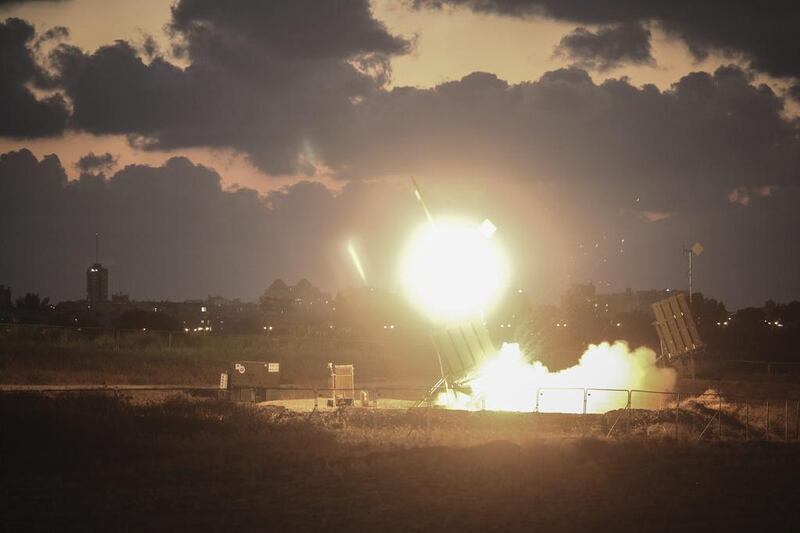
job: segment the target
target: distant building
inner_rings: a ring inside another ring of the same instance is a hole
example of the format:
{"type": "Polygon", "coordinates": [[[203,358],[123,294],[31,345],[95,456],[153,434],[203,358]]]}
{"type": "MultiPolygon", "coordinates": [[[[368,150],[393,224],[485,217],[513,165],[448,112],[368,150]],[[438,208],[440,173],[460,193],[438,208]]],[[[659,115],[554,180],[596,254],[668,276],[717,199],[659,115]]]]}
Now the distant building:
{"type": "Polygon", "coordinates": [[[585,284],[574,284],[565,291],[561,298],[561,308],[567,310],[577,310],[587,308],[592,308],[596,302],[597,295],[595,286],[591,283],[585,284]]]}
{"type": "Polygon", "coordinates": [[[99,263],[94,263],[86,272],[86,280],[87,302],[91,305],[108,301],[108,286],[109,282],[108,275],[108,270],[99,263]]]}
{"type": "Polygon", "coordinates": [[[292,299],[291,289],[287,285],[282,279],[276,279],[266,290],[264,293],[263,298],[267,300],[287,301],[292,299]]]}
{"type": "Polygon", "coordinates": [[[277,279],[266,289],[261,298],[262,304],[274,303],[290,303],[296,307],[301,307],[326,303],[331,299],[330,295],[320,290],[304,278],[299,281],[296,285],[288,286],[282,279],[277,279]]]}
{"type": "Polygon", "coordinates": [[[122,305],[126,305],[131,303],[129,295],[122,293],[116,293],[111,295],[111,300],[112,304],[122,305]]]}
{"type": "Polygon", "coordinates": [[[593,284],[576,284],[570,287],[561,297],[561,307],[563,311],[591,310],[597,315],[611,318],[619,314],[635,312],[650,314],[650,304],[672,295],[669,289],[659,290],[648,290],[634,291],[628,287],[624,292],[610,293],[597,293],[593,284]]]}
{"type": "Polygon", "coordinates": [[[306,278],[301,280],[294,286],[290,288],[292,298],[296,303],[303,304],[311,304],[314,302],[319,302],[323,297],[323,293],[316,287],[311,284],[306,278]]]}
{"type": "Polygon", "coordinates": [[[644,290],[635,292],[636,300],[636,310],[648,314],[652,312],[651,305],[657,301],[673,296],[676,293],[670,289],[662,289],[658,290],[644,290]]]}

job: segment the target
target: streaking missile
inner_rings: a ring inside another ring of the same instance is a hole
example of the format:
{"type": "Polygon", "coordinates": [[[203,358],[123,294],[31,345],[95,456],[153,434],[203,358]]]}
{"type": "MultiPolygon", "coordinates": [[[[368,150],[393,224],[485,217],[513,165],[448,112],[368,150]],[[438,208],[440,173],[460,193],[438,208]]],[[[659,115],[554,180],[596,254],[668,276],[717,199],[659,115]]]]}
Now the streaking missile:
{"type": "Polygon", "coordinates": [[[354,244],[351,242],[349,242],[347,248],[348,246],[348,252],[352,260],[355,267],[363,281],[366,282],[366,278],[364,270],[357,253],[354,244]]]}

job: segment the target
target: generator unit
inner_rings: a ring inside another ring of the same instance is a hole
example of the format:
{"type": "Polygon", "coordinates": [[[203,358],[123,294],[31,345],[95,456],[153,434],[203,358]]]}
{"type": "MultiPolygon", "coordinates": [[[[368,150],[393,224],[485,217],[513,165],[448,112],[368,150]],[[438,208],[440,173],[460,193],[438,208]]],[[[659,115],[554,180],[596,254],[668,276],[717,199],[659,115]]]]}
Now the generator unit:
{"type": "Polygon", "coordinates": [[[327,401],[328,407],[353,406],[355,399],[354,374],[354,365],[337,365],[333,363],[329,363],[328,367],[330,372],[329,383],[329,388],[331,392],[331,396],[327,401]]]}
{"type": "Polygon", "coordinates": [[[220,388],[228,391],[231,399],[235,401],[256,402],[277,399],[277,390],[280,385],[280,364],[275,362],[253,361],[234,361],[229,370],[221,375],[220,382],[220,388]]]}

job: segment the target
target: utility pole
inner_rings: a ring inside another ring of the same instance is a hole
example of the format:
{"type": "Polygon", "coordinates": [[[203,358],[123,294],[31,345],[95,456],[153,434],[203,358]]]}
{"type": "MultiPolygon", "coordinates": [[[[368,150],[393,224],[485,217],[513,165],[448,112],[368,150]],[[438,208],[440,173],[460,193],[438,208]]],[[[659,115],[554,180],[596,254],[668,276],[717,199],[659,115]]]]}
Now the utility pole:
{"type": "Polygon", "coordinates": [[[698,256],[702,254],[704,250],[703,246],[698,242],[697,242],[689,248],[684,248],[683,252],[688,255],[688,281],[689,303],[692,304],[693,284],[693,256],[698,256]]]}

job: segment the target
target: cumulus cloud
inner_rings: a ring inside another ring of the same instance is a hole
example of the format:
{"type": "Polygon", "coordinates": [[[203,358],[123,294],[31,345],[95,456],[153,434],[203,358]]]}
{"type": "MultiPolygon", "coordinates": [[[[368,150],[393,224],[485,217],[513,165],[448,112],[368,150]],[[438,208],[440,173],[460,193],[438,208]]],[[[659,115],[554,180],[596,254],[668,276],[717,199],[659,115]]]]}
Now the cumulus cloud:
{"type": "Polygon", "coordinates": [[[579,27],[562,38],[555,51],[556,55],[572,61],[578,66],[603,71],[618,67],[624,64],[655,64],[651,53],[650,32],[642,23],[633,22],[609,26],[603,26],[594,32],[584,27],[579,27]]]}
{"type": "Polygon", "coordinates": [[[82,297],[84,269],[93,261],[93,233],[102,233],[101,261],[109,265],[114,289],[118,282],[136,298],[195,298],[218,293],[230,297],[256,298],[277,276],[289,280],[306,277],[331,290],[356,281],[344,248],[349,239],[357,238],[374,283],[387,281],[377,273],[394,273],[389,263],[395,259],[387,243],[396,244],[418,212],[409,189],[399,195],[395,186],[354,183],[335,193],[319,183],[303,182],[263,196],[250,189],[225,189],[217,172],[177,156],[160,166],[129,165],[108,176],[84,172],[77,180],[69,180],[57,156],[51,155],[38,160],[29,150],[23,150],[0,155],[0,248],[0,270],[5,284],[11,284],[16,291],[35,290],[57,299],[82,297]]]}
{"type": "Polygon", "coordinates": [[[96,134],[127,134],[136,146],[146,149],[172,149],[188,147],[231,147],[244,153],[259,169],[272,174],[313,174],[319,161],[309,160],[307,147],[322,144],[347,124],[355,103],[380,90],[389,78],[389,57],[406,52],[411,43],[391,33],[372,16],[367,0],[350,0],[335,3],[302,1],[273,3],[242,0],[235,5],[202,0],[182,0],[173,6],[170,27],[176,52],[186,58],[190,66],[181,69],[162,58],[152,46],[146,46],[145,55],[153,58],[147,63],[130,43],[119,41],[89,53],[73,46],[61,45],[49,55],[53,74],[49,87],[62,88],[73,105],[73,127],[96,134]]]}
{"type": "Polygon", "coordinates": [[[759,2],[733,2],[725,0],[668,2],[663,0],[643,0],[616,2],[603,1],[569,2],[558,0],[410,0],[418,8],[440,8],[446,5],[464,6],[477,12],[492,13],[516,17],[541,17],[582,24],[606,24],[655,22],[666,32],[684,41],[696,58],[704,58],[712,51],[744,57],[754,69],[778,77],[800,77],[800,41],[796,37],[800,28],[800,11],[783,0],[774,0],[759,2]]]}
{"type": "MultiPolygon", "coordinates": [[[[520,271],[535,271],[537,280],[568,271],[578,279],[627,280],[634,288],[681,284],[681,270],[670,267],[674,242],[713,242],[722,275],[707,281],[721,291],[764,276],[742,258],[761,256],[779,265],[800,265],[796,251],[774,229],[799,224],[795,207],[800,158],[798,123],[783,117],[783,98],[736,66],[688,74],[666,90],[621,79],[596,80],[578,66],[556,70],[518,85],[481,71],[432,88],[388,87],[390,57],[407,52],[412,43],[391,33],[372,17],[368,2],[241,2],[238,8],[206,0],[180,0],[173,8],[170,30],[183,66],[173,64],[147,43],[143,52],[123,40],[89,51],[62,43],[50,51],[46,75],[30,57],[39,42],[29,24],[11,19],[2,25],[0,59],[11,74],[0,79],[0,91],[13,95],[2,108],[1,135],[54,135],[69,127],[94,134],[126,134],[133,144],[148,150],[212,147],[233,147],[267,173],[314,173],[322,166],[348,182],[339,194],[311,181],[263,197],[250,190],[224,190],[218,173],[178,157],[159,167],[136,165],[116,171],[102,166],[109,154],[93,155],[80,179],[69,182],[57,157],[35,158],[29,151],[5,155],[0,162],[0,197],[11,198],[0,214],[0,263],[7,281],[34,289],[39,280],[52,280],[39,289],[55,297],[80,296],[80,276],[91,255],[92,234],[100,229],[113,266],[136,297],[195,297],[208,291],[253,298],[273,277],[305,276],[330,287],[340,286],[341,244],[349,235],[362,236],[375,257],[367,272],[390,272],[391,252],[419,214],[407,190],[376,178],[419,176],[442,211],[457,207],[492,217],[527,256],[519,259],[520,271]],[[578,265],[587,249],[606,240],[625,238],[626,257],[649,257],[658,268],[616,263],[599,251],[590,270],[578,265]],[[73,111],[68,120],[65,99],[36,96],[27,88],[36,83],[41,91],[63,91],[73,111]],[[766,187],[782,192],[757,203],[766,187]],[[530,231],[535,231],[539,250],[530,247],[530,231]],[[86,236],[85,254],[79,243],[86,236]]],[[[601,69],[608,61],[632,61],[629,47],[615,44],[624,25],[658,24],[670,31],[667,18],[644,1],[626,18],[604,2],[585,12],[566,3],[471,1],[472,8],[521,16],[539,14],[600,28],[573,35],[564,51],[601,69]]],[[[797,287],[777,270],[769,280],[778,295],[797,287]]],[[[753,285],[740,296],[744,302],[761,289],[753,285]]],[[[60,29],[42,37],[48,41],[65,37],[60,29]]],[[[709,24],[709,17],[699,16],[696,24],[709,24]]]]}
{"type": "MultiPolygon", "coordinates": [[[[249,189],[225,189],[216,171],[177,157],[160,166],[130,165],[107,177],[86,173],[69,182],[57,156],[36,157],[24,150],[0,155],[0,195],[4,200],[0,215],[0,272],[16,293],[32,289],[58,300],[83,296],[85,268],[94,260],[94,232],[102,233],[101,261],[110,267],[112,288],[119,284],[135,298],[178,299],[203,297],[211,293],[254,300],[277,276],[290,281],[305,277],[330,290],[362,282],[345,251],[348,242],[355,242],[370,284],[398,289],[397,266],[408,235],[425,220],[408,181],[351,182],[335,193],[319,183],[305,182],[262,196],[249,189]]],[[[723,201],[717,208],[674,214],[666,218],[659,212],[623,210],[597,200],[602,184],[504,182],[490,177],[474,184],[460,180],[422,179],[420,183],[435,216],[462,212],[478,220],[485,216],[494,221],[514,266],[514,283],[527,288],[538,301],[553,301],[570,282],[592,280],[605,291],[682,285],[684,272],[678,243],[700,241],[714,252],[705,254],[695,276],[699,290],[724,299],[732,306],[760,303],[765,297],[799,297],[795,274],[800,265],[800,253],[787,229],[800,225],[797,188],[786,188],[766,202],[753,202],[744,210],[723,201]]]]}
{"type": "Polygon", "coordinates": [[[0,8],[17,4],[27,3],[42,2],[54,2],[52,3],[60,2],[66,0],[0,0],[0,8]]]}
{"type": "Polygon", "coordinates": [[[58,135],[63,131],[67,123],[68,111],[64,100],[59,94],[38,98],[27,86],[39,76],[39,71],[30,48],[34,43],[35,32],[33,26],[22,20],[10,17],[0,24],[0,98],[0,136],[23,138],[31,138],[58,135]]]}
{"type": "Polygon", "coordinates": [[[800,83],[794,83],[796,84],[791,85],[788,90],[788,96],[797,102],[800,102],[800,83]]]}
{"type": "Polygon", "coordinates": [[[351,58],[367,54],[400,54],[408,51],[409,43],[405,39],[390,34],[384,25],[373,17],[367,0],[348,0],[334,3],[311,0],[297,0],[286,3],[273,3],[254,0],[239,0],[235,7],[210,0],[182,0],[173,6],[171,28],[186,40],[187,51],[194,58],[206,58],[211,55],[220,56],[241,49],[243,42],[273,57],[281,58],[330,59],[351,58]]]}
{"type": "Polygon", "coordinates": [[[81,157],[74,166],[83,173],[101,173],[112,169],[117,163],[117,158],[110,153],[96,154],[91,152],[81,157]]]}
{"type": "Polygon", "coordinates": [[[429,175],[474,176],[569,182],[593,191],[598,202],[622,207],[639,197],[638,209],[661,212],[707,208],[724,202],[725,194],[736,186],[761,186],[766,177],[776,185],[797,182],[800,159],[797,125],[781,116],[783,100],[767,86],[755,84],[747,73],[732,65],[712,73],[698,72],[687,75],[664,92],[649,84],[639,88],[622,79],[611,79],[596,84],[585,71],[574,68],[555,70],[530,83],[510,84],[490,74],[478,73],[430,89],[400,88],[378,95],[361,105],[350,135],[346,131],[328,151],[335,167],[351,163],[343,177],[424,173],[429,175]]]}
{"type": "MultiPolygon", "coordinates": [[[[148,150],[172,150],[191,147],[234,148],[267,174],[314,174],[321,168],[343,178],[365,178],[416,171],[490,173],[533,179],[571,179],[620,183],[635,179],[649,210],[671,212],[685,204],[717,201],[738,185],[759,185],[763,175],[774,175],[778,185],[797,167],[796,126],[781,118],[783,99],[736,67],[689,74],[665,92],[649,85],[637,88],[623,79],[595,83],[582,68],[568,68],[547,73],[538,80],[512,85],[488,73],[478,73],[429,89],[404,88],[386,89],[390,56],[407,52],[410,42],[391,33],[372,16],[367,0],[353,0],[336,4],[308,2],[269,3],[244,1],[233,7],[206,0],[182,0],[173,6],[170,27],[176,48],[188,62],[185,68],[172,64],[150,47],[143,53],[122,40],[89,52],[63,43],[50,53],[50,77],[44,85],[51,90],[63,90],[72,105],[71,127],[94,134],[125,134],[133,145],[148,150]],[[687,182],[697,189],[689,199],[670,191],[687,182]]],[[[562,6],[522,2],[511,4],[475,1],[470,6],[522,16],[536,12],[608,25],[567,35],[560,50],[578,62],[600,69],[650,57],[647,29],[638,19],[620,21],[597,13],[585,17],[562,6]]]]}
{"type": "Polygon", "coordinates": [[[749,206],[752,199],[758,197],[769,197],[774,193],[777,187],[768,185],[764,185],[762,186],[755,186],[749,187],[743,186],[737,187],[730,191],[727,197],[730,203],[737,204],[743,206],[749,206]]]}

